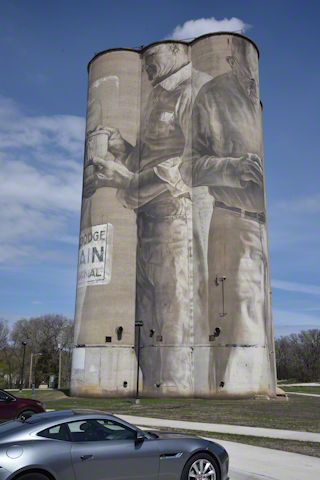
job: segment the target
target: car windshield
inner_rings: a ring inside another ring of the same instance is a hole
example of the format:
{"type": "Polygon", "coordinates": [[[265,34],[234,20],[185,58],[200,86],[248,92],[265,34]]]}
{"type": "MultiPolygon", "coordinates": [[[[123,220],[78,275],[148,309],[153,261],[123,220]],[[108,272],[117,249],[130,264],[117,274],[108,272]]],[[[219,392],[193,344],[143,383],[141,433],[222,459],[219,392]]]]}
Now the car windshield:
{"type": "Polygon", "coordinates": [[[8,393],[8,392],[1,390],[0,391],[0,399],[5,400],[7,400],[5,399],[9,397],[12,398],[16,398],[13,395],[8,393]]]}

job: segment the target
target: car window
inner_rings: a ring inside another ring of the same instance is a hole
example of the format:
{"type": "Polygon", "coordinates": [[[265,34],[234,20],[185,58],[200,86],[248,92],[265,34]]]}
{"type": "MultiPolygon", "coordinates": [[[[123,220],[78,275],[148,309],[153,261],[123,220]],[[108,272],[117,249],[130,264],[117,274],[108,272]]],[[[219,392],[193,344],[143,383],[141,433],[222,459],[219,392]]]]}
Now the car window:
{"type": "Polygon", "coordinates": [[[83,424],[84,427],[87,422],[86,420],[81,420],[83,421],[79,421],[73,422],[68,424],[69,429],[71,433],[76,433],[84,431],[81,428],[83,424]]]}
{"type": "Polygon", "coordinates": [[[95,419],[90,419],[86,420],[67,423],[70,431],[70,437],[72,442],[104,441],[117,440],[126,440],[130,439],[134,440],[136,436],[135,431],[118,423],[111,420],[95,419]]]}
{"type": "Polygon", "coordinates": [[[2,399],[2,401],[6,400],[6,399],[9,395],[7,393],[0,390],[0,402],[2,399]]]}
{"type": "Polygon", "coordinates": [[[39,436],[51,439],[67,441],[70,441],[68,428],[66,424],[60,424],[62,425],[57,425],[46,429],[38,433],[38,437],[39,436]]]}
{"type": "Polygon", "coordinates": [[[123,431],[124,428],[125,427],[112,421],[98,420],[96,421],[109,429],[113,431],[123,431]]]}

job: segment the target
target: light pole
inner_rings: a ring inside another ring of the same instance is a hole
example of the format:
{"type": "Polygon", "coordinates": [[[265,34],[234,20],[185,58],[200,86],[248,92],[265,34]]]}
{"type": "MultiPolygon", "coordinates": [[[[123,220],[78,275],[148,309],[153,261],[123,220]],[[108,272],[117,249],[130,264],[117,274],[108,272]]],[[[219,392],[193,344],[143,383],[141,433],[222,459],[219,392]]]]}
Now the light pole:
{"type": "Polygon", "coordinates": [[[59,365],[58,382],[58,390],[60,390],[61,386],[61,375],[62,359],[62,348],[61,344],[58,344],[59,354],[59,365]]]}
{"type": "Polygon", "coordinates": [[[33,357],[42,355],[42,353],[33,353],[31,352],[30,364],[29,375],[29,386],[28,384],[29,390],[32,386],[32,373],[33,361],[33,357]]]}
{"type": "Polygon", "coordinates": [[[136,321],[135,324],[136,328],[138,328],[138,332],[137,347],[137,375],[136,394],[136,404],[138,404],[140,403],[139,396],[139,383],[140,363],[140,353],[141,329],[142,325],[143,327],[143,322],[141,321],[136,321]]]}
{"type": "Polygon", "coordinates": [[[23,347],[23,357],[21,371],[21,377],[20,388],[20,392],[23,388],[24,380],[24,373],[25,355],[25,350],[27,343],[24,341],[21,342],[21,343],[23,347]]]}

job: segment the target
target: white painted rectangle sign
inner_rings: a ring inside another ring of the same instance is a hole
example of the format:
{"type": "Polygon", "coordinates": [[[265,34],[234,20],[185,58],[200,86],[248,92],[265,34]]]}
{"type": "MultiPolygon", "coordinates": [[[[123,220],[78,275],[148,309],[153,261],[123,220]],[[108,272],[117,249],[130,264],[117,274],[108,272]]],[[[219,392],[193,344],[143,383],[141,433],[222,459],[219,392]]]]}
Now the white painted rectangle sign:
{"type": "Polygon", "coordinates": [[[97,225],[85,229],[80,232],[78,266],[78,273],[77,286],[80,287],[91,285],[107,284],[111,281],[112,259],[113,231],[113,225],[109,223],[105,224],[97,225]]]}

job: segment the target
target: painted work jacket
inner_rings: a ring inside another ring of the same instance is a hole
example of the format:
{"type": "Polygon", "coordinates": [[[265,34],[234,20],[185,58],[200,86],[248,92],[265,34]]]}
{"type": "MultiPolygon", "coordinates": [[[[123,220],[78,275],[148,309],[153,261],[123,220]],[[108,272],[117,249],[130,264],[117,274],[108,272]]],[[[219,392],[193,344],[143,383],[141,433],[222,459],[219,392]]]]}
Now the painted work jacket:
{"type": "Polygon", "coordinates": [[[192,144],[190,152],[186,152],[185,160],[181,169],[183,178],[188,184],[193,186],[206,185],[216,201],[222,202],[228,206],[241,208],[253,212],[259,212],[264,211],[264,188],[252,182],[241,182],[239,176],[237,168],[237,161],[243,156],[249,153],[255,154],[262,158],[261,112],[259,100],[250,98],[243,84],[232,71],[215,78],[202,87],[194,103],[192,115],[192,144]]]}
{"type": "Polygon", "coordinates": [[[177,197],[189,195],[190,189],[182,179],[179,169],[189,136],[189,131],[193,101],[201,87],[212,78],[205,73],[192,69],[190,62],[179,70],[154,86],[146,104],[145,110],[141,116],[142,120],[137,143],[132,149],[125,162],[126,168],[135,173],[141,173],[151,169],[163,186],[159,190],[159,185],[141,185],[138,191],[119,190],[118,195],[119,200],[128,208],[136,208],[153,201],[157,202],[169,196],[179,198],[177,197]]]}

